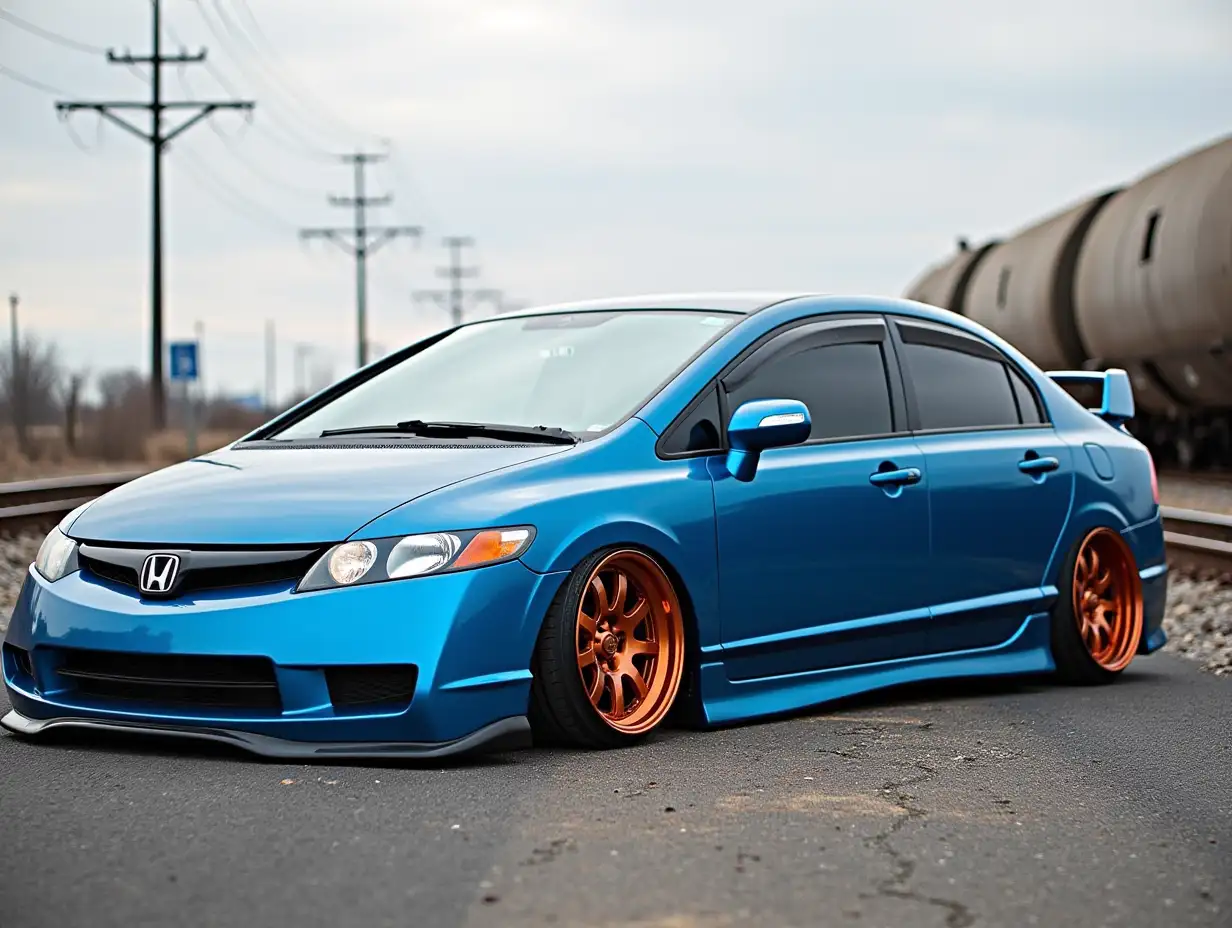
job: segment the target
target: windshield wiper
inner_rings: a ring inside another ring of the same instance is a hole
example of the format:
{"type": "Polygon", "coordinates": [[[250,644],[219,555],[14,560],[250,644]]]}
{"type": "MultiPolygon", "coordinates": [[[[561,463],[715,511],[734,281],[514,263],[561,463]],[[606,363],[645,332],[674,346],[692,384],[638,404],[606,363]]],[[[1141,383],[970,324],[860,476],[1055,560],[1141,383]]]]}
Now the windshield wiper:
{"type": "Polygon", "coordinates": [[[525,426],[459,422],[409,420],[393,424],[322,430],[320,437],[361,434],[398,433],[426,437],[462,438],[473,437],[484,437],[513,442],[526,441],[553,444],[574,444],[579,440],[570,432],[561,428],[542,426],[525,426]]]}

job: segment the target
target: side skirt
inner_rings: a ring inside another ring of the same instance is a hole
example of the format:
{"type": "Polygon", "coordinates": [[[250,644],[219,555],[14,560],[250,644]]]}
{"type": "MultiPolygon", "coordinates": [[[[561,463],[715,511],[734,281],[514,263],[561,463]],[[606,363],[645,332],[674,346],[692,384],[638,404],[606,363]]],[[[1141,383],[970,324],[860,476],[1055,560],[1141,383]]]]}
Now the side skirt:
{"type": "Polygon", "coordinates": [[[860,693],[917,681],[961,677],[1011,675],[1055,671],[1050,649],[1050,615],[1046,611],[1028,616],[1012,637],[995,646],[767,677],[730,681],[722,661],[704,663],[700,669],[701,695],[707,723],[716,725],[795,711],[860,693]]]}

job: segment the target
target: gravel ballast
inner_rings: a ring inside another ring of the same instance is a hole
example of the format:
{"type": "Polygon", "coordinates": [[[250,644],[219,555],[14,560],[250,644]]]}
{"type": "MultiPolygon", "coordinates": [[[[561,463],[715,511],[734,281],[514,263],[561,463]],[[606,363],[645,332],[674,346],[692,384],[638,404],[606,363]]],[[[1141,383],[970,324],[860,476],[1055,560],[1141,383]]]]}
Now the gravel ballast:
{"type": "Polygon", "coordinates": [[[1164,649],[1198,661],[1204,669],[1219,675],[1232,675],[1232,584],[1210,579],[1199,579],[1174,572],[1170,578],[1164,628],[1170,638],[1164,649]]]}
{"type": "MultiPolygon", "coordinates": [[[[1199,662],[1204,669],[1218,675],[1232,675],[1232,584],[1210,579],[1199,579],[1174,571],[1169,580],[1168,605],[1164,623],[1169,639],[1165,649],[1199,662]]],[[[6,628],[28,566],[33,560],[43,537],[41,533],[28,533],[16,537],[0,539],[0,633],[6,628]]]]}
{"type": "Polygon", "coordinates": [[[0,537],[0,632],[6,628],[26,573],[36,555],[45,533],[25,533],[12,537],[0,537]]]}

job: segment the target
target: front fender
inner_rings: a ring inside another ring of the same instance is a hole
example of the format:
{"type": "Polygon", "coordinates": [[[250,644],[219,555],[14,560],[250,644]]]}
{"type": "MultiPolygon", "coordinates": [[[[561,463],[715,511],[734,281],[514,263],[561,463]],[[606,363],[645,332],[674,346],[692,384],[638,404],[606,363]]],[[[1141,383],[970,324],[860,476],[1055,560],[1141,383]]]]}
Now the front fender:
{"type": "Polygon", "coordinates": [[[717,553],[712,482],[704,459],[660,460],[654,452],[655,434],[646,424],[635,418],[611,435],[577,450],[577,454],[552,456],[433,492],[372,522],[357,537],[375,537],[421,532],[529,524],[536,527],[536,538],[521,560],[529,569],[542,574],[570,571],[589,553],[610,545],[628,544],[642,547],[661,558],[684,586],[683,597],[692,605],[702,646],[719,643],[717,553]]]}

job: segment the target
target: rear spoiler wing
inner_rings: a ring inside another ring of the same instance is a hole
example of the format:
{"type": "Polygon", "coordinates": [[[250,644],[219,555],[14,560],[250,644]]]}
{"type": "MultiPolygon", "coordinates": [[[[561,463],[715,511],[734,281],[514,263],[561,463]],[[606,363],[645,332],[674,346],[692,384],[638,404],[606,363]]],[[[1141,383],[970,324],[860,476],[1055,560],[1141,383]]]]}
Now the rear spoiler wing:
{"type": "Polygon", "coordinates": [[[1134,417],[1135,407],[1131,382],[1126,370],[1113,368],[1105,371],[1048,371],[1047,376],[1061,386],[1076,384],[1100,385],[1102,391],[1101,408],[1089,410],[1115,427],[1134,417]]]}

